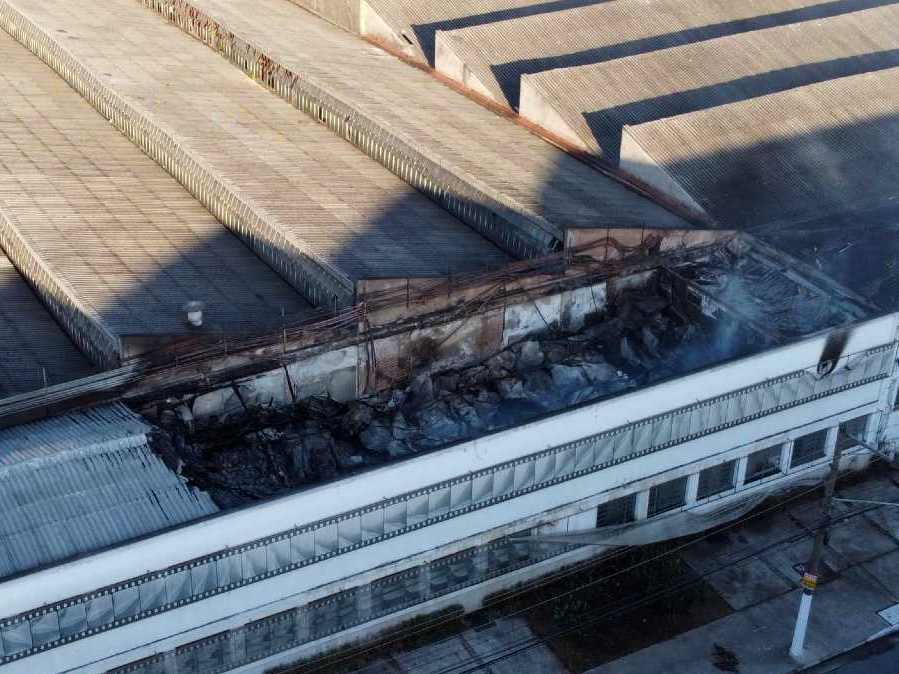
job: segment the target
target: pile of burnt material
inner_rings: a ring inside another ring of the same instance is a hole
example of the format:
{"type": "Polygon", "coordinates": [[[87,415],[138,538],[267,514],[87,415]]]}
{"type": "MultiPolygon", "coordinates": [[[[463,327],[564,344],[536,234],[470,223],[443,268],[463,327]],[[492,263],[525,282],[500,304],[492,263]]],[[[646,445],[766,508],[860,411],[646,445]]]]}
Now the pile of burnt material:
{"type": "Polygon", "coordinates": [[[610,311],[576,334],[552,334],[513,345],[479,364],[464,369],[419,374],[410,385],[347,404],[319,397],[300,401],[291,409],[250,414],[239,422],[175,438],[172,444],[186,475],[211,494],[220,506],[227,507],[275,495],[280,492],[333,479],[340,474],[442,447],[520,424],[564,408],[616,394],[631,388],[672,375],[698,364],[713,336],[706,330],[677,314],[662,293],[643,289],[622,293],[610,311]]]}

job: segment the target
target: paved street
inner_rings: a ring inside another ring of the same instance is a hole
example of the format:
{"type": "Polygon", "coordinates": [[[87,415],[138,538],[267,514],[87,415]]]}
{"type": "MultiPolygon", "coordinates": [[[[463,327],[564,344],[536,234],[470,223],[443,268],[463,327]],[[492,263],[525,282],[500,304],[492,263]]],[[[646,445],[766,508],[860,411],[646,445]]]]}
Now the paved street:
{"type": "MultiPolygon", "coordinates": [[[[862,674],[899,671],[899,637],[887,637],[855,651],[851,651],[891,625],[877,613],[899,603],[899,509],[840,503],[835,506],[839,514],[823,558],[825,572],[814,603],[804,662],[796,663],[786,656],[799,599],[796,582],[812,546],[810,531],[820,517],[818,502],[807,502],[785,511],[761,517],[689,546],[681,556],[729,602],[735,613],[591,670],[586,674],[644,674],[649,671],[670,674],[719,674],[714,649],[716,644],[735,654],[741,674],[785,674],[795,672],[862,674]],[[847,650],[846,659],[829,659],[847,650]]],[[[570,674],[544,642],[506,659],[490,663],[500,653],[535,638],[525,618],[518,616],[476,629],[471,629],[415,650],[386,656],[361,672],[376,674],[457,674],[479,666],[488,674],[570,674]]],[[[891,473],[837,490],[841,497],[899,502],[899,489],[891,473]]]]}

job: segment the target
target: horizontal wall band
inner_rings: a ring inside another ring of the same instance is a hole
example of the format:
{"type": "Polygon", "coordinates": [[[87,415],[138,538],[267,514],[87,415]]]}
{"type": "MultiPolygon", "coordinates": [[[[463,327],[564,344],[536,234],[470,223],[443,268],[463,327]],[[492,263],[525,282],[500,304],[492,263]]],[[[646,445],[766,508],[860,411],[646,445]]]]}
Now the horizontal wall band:
{"type": "MultiPolygon", "coordinates": [[[[23,630],[25,623],[40,628],[47,615],[80,610],[88,627],[65,635],[57,618],[56,638],[30,640],[31,646],[13,653],[4,652],[0,665],[216,595],[323,561],[421,528],[506,501],[765,416],[888,377],[891,370],[893,344],[841,359],[842,365],[855,358],[852,369],[838,367],[829,375],[819,378],[805,369],[759,384],[485,469],[471,474],[438,483],[406,494],[205,556],[0,621],[0,640],[6,630],[23,630]],[[135,596],[140,603],[140,590],[152,583],[175,587],[174,599],[145,610],[131,611],[135,596]],[[87,616],[93,606],[103,604],[103,615],[116,614],[116,600],[129,602],[127,615],[91,625],[87,616]],[[193,577],[215,565],[216,587],[201,586],[200,590],[182,591],[185,586],[198,584],[193,577]],[[365,538],[365,519],[377,522],[380,515],[381,533],[365,538]],[[667,428],[668,437],[654,444],[651,434],[667,428]],[[389,530],[392,512],[398,525],[389,530]],[[224,573],[229,583],[220,583],[224,573]],[[244,566],[252,572],[247,577],[244,566]]],[[[52,637],[52,626],[43,628],[52,637]]]]}

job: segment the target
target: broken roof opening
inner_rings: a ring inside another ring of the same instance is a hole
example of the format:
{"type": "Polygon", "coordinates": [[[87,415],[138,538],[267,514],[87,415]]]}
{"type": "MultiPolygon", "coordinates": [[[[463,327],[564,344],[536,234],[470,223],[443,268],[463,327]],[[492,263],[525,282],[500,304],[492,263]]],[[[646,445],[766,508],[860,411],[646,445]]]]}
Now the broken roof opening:
{"type": "Polygon", "coordinates": [[[475,363],[454,369],[422,370],[406,385],[397,385],[358,401],[340,402],[325,397],[311,397],[279,410],[248,410],[245,417],[187,432],[170,413],[167,418],[174,441],[162,450],[184,465],[184,473],[209,492],[220,507],[229,508],[340,478],[354,472],[504,430],[576,406],[608,398],[769,348],[799,336],[854,320],[859,315],[824,289],[737,238],[709,250],[706,254],[615,279],[608,286],[605,306],[576,331],[566,332],[548,327],[475,363]],[[770,303],[766,314],[762,302],[770,303]]]}

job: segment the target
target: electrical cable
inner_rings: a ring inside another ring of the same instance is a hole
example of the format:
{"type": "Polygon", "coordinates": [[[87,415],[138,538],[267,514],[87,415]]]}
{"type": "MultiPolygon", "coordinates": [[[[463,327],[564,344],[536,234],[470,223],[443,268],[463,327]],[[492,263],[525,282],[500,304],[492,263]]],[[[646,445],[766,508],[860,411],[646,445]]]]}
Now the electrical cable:
{"type": "MultiPolygon", "coordinates": [[[[662,553],[607,575],[517,610],[503,616],[503,620],[535,609],[541,606],[638,568],[685,549],[723,531],[730,529],[801,498],[819,489],[821,484],[816,485],[789,496],[772,505],[744,516],[662,553]]],[[[339,658],[325,656],[299,666],[290,672],[313,672],[327,666],[331,666],[352,658],[359,657],[397,642],[433,629],[457,619],[458,615],[443,617],[390,634],[389,639],[379,641],[372,645],[361,649],[352,650],[339,658]]],[[[484,609],[493,604],[504,602],[519,595],[524,594],[541,585],[558,581],[596,565],[605,564],[628,552],[633,548],[622,548],[609,555],[603,555],[587,561],[583,564],[564,569],[561,573],[537,579],[518,587],[516,590],[496,596],[484,609]]],[[[883,458],[872,454],[872,463],[883,458]]],[[[446,639],[434,643],[443,643],[446,639]]]]}
{"type": "MultiPolygon", "coordinates": [[[[476,664],[465,669],[457,669],[468,664],[464,661],[429,674],[473,674],[501,661],[542,644],[570,633],[649,604],[684,590],[702,581],[710,575],[762,554],[766,551],[785,542],[795,542],[814,536],[816,528],[798,535],[783,539],[688,580],[663,586],[651,594],[620,606],[608,605],[601,608],[603,612],[596,616],[597,610],[590,611],[582,614],[588,620],[579,620],[577,624],[570,627],[563,628],[543,637],[538,637],[517,642],[486,655],[489,660],[485,660],[483,655],[470,659],[469,663],[478,660],[476,664]]],[[[877,509],[882,506],[873,506],[847,515],[840,519],[841,524],[847,520],[877,509]]],[[[899,506],[899,501],[891,503],[899,506]]]]}

